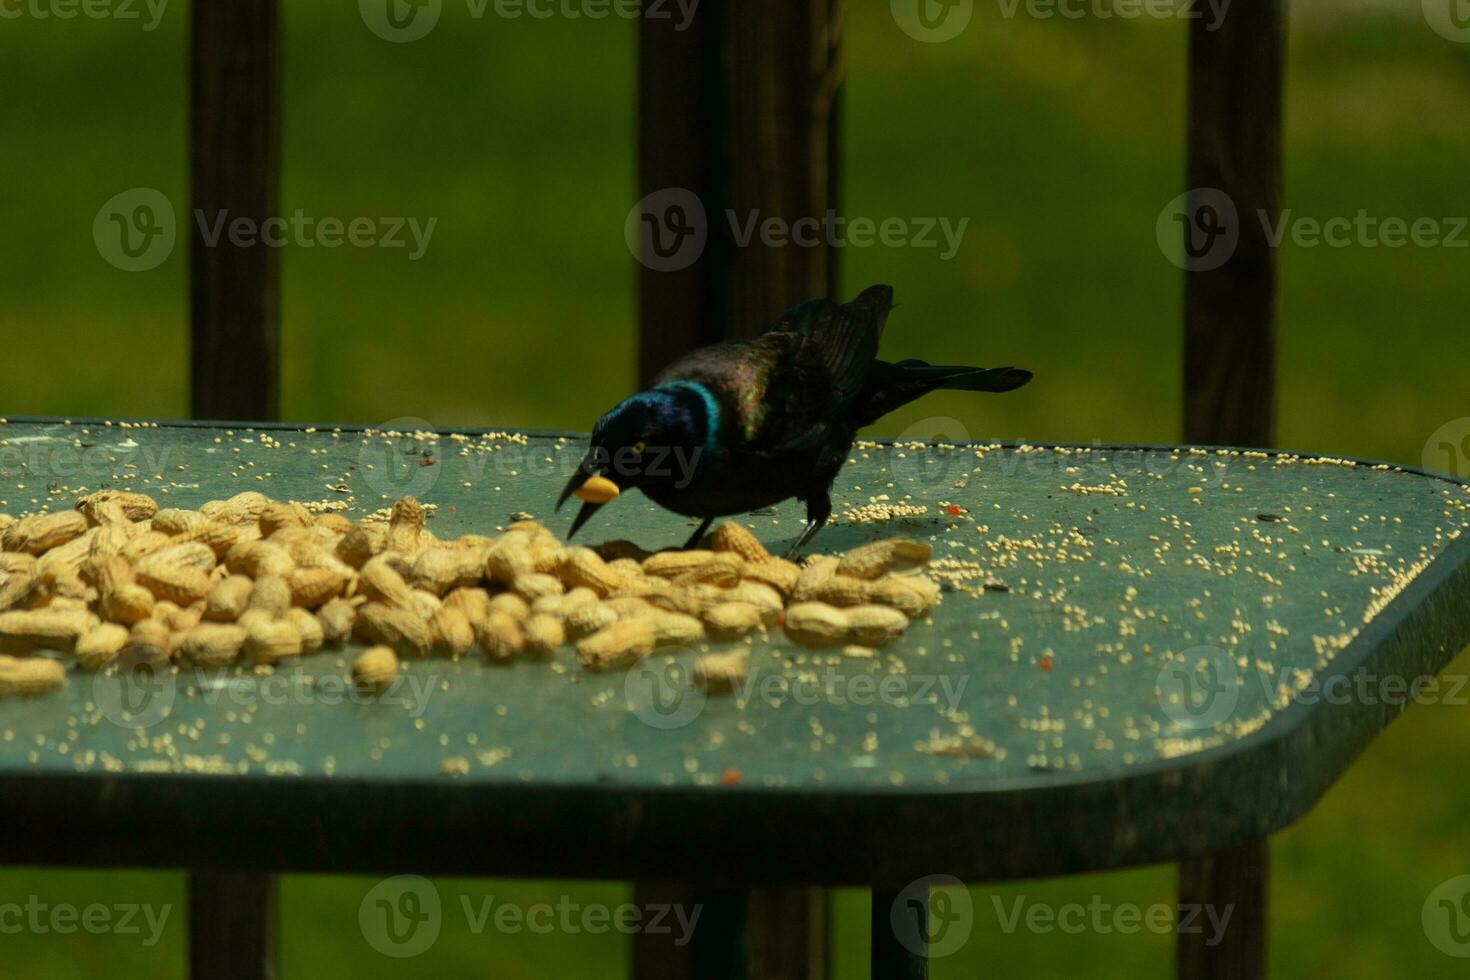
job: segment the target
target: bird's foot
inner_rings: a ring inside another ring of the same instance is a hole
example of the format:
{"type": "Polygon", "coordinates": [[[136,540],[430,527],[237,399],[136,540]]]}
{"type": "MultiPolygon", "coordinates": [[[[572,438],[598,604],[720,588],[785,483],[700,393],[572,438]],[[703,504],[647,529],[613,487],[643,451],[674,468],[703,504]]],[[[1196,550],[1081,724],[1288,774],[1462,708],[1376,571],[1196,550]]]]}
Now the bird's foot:
{"type": "Polygon", "coordinates": [[[713,522],[713,518],[704,519],[688,540],[680,550],[687,551],[698,549],[706,533],[713,522]]]}

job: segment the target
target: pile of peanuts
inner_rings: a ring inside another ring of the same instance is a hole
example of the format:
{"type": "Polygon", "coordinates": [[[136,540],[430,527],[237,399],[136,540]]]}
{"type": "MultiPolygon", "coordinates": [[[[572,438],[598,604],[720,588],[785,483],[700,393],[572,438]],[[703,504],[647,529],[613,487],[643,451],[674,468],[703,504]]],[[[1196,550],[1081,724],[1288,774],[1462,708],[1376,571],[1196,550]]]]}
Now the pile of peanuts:
{"type": "MultiPolygon", "coordinates": [[[[778,626],[803,646],[884,646],[939,603],[939,587],[921,571],[930,559],[929,545],[897,538],[862,546],[842,556],[814,556],[804,567],[770,555],[750,531],[734,521],[716,527],[697,550],[650,553],[622,540],[594,548],[565,546],[547,529],[531,521],[514,524],[496,538],[473,534],[442,541],[425,528],[425,509],[413,497],[397,501],[388,519],[357,522],[251,491],[192,510],[162,509],[145,494],[106,489],[80,498],[74,510],[0,521],[0,694],[42,694],[66,683],[62,661],[25,655],[42,650],[73,654],[78,669],[95,672],[111,665],[267,666],[352,639],[369,647],[353,664],[354,679],[365,689],[386,690],[399,677],[399,657],[463,656],[477,646],[492,662],[546,656],[571,642],[584,670],[603,671],[628,667],[660,647],[731,641],[778,626]]],[[[728,690],[743,674],[743,651],[702,658],[694,676],[710,690],[728,690]]]]}

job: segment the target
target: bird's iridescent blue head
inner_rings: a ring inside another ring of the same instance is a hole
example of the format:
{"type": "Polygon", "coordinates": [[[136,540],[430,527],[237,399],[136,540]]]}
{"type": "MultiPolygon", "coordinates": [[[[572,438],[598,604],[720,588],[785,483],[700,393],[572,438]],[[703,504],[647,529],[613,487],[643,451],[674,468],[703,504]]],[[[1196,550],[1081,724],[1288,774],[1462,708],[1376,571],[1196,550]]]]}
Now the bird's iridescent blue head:
{"type": "Polygon", "coordinates": [[[704,385],[690,381],[673,381],[629,397],[605,414],[594,427],[588,452],[557,501],[557,509],[574,493],[585,502],[568,532],[568,540],[600,508],[623,491],[636,488],[688,486],[700,461],[717,454],[721,411],[717,399],[704,385]]]}

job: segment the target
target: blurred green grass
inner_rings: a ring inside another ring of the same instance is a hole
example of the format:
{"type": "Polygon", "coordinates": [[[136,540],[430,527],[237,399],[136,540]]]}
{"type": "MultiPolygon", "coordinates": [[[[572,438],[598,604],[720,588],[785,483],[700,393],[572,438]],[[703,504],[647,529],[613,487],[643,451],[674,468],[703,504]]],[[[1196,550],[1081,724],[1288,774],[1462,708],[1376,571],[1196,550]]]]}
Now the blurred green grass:
{"type": "MultiPolygon", "coordinates": [[[[439,218],[428,253],[411,263],[403,250],[292,248],[284,253],[285,415],[296,420],[378,422],[409,415],[439,424],[583,428],[634,384],[634,269],[621,229],[634,198],[635,28],[621,21],[474,20],[456,3],[424,41],[391,46],[367,31],[353,5],[302,0],[287,5],[284,209],[314,216],[439,218]]],[[[895,284],[901,303],[885,343],[890,352],[942,361],[1015,362],[1037,370],[1036,384],[1002,400],[937,395],[885,422],[885,435],[949,415],[973,437],[1165,442],[1178,440],[1181,276],[1155,244],[1155,218],[1183,186],[1184,25],[1177,23],[1003,19],[987,4],[958,40],[920,45],[896,31],[883,3],[850,10],[846,215],[970,218],[962,251],[946,263],[932,249],[850,248],[842,255],[847,293],[878,280],[895,284]]],[[[186,10],[176,5],[151,34],[123,21],[0,20],[0,84],[7,93],[0,188],[0,329],[6,341],[2,411],[13,414],[179,416],[186,414],[186,249],[150,273],[126,274],[104,263],[91,240],[92,219],[104,201],[131,186],[158,187],[185,209],[186,10]]],[[[1457,774],[1470,743],[1461,705],[1417,706],[1377,742],[1313,813],[1274,843],[1272,976],[1453,976],[1456,967],[1423,937],[1419,906],[1438,881],[1466,872],[1470,789],[1457,774]]],[[[1417,464],[1431,431],[1470,412],[1461,360],[1470,286],[1464,249],[1282,248],[1281,445],[1417,464]]],[[[1470,50],[1433,34],[1409,0],[1394,8],[1305,5],[1291,34],[1286,205],[1303,216],[1447,217],[1465,214],[1464,161],[1470,153],[1470,50]]],[[[979,938],[933,973],[1123,977],[1167,972],[1171,945],[1160,936],[1001,934],[990,896],[1059,904],[1100,895],[1111,903],[1172,901],[1172,871],[1151,869],[976,890],[979,938]]],[[[0,901],[149,902],[174,908],[158,947],[128,936],[4,935],[6,977],[179,976],[183,972],[182,875],[23,869],[0,872],[0,901]]],[[[627,954],[619,936],[476,936],[452,917],[430,953],[391,965],[398,976],[616,974],[627,954]]],[[[286,975],[382,968],[355,924],[368,879],[290,876],[283,882],[286,975]]],[[[627,892],[620,884],[440,881],[444,894],[613,903],[627,892]]],[[[865,976],[866,896],[838,892],[837,976],[865,976]]]]}

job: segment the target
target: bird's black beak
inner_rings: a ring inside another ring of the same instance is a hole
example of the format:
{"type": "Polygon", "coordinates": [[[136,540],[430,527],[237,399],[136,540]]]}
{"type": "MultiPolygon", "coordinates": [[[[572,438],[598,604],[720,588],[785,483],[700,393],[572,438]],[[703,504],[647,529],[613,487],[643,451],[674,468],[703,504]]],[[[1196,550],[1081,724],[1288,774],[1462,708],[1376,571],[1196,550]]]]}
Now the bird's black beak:
{"type": "Polygon", "coordinates": [[[584,503],[573,521],[571,526],[566,535],[566,540],[570,541],[581,527],[599,510],[606,505],[600,504],[584,503]]]}
{"type": "Polygon", "coordinates": [[[589,452],[572,476],[558,499],[556,507],[558,512],[568,498],[574,495],[585,502],[568,531],[567,540],[571,539],[590,518],[607,503],[620,496],[620,488],[609,479],[601,474],[596,455],[589,452]]]}

